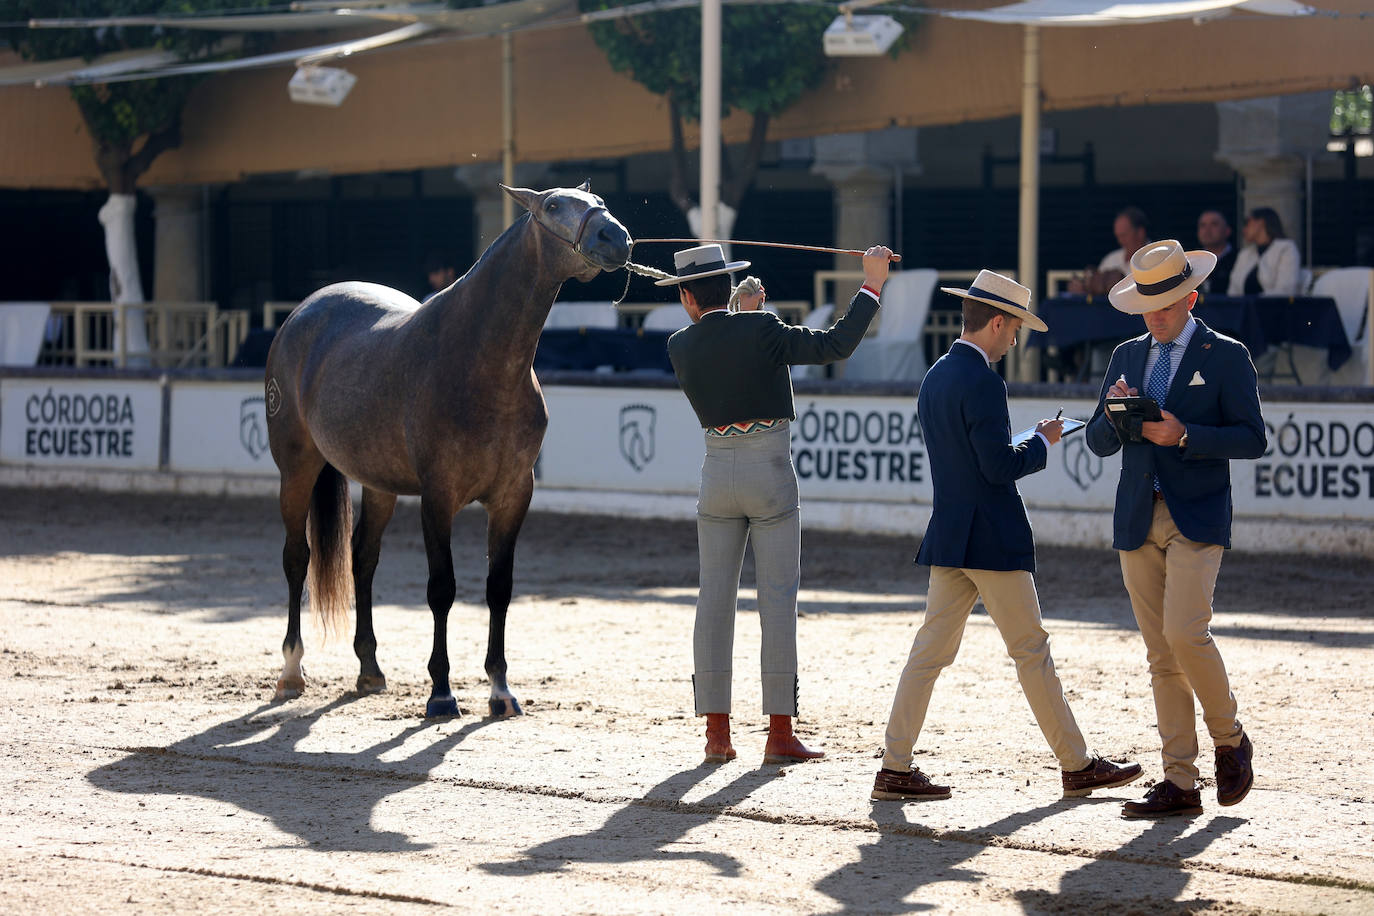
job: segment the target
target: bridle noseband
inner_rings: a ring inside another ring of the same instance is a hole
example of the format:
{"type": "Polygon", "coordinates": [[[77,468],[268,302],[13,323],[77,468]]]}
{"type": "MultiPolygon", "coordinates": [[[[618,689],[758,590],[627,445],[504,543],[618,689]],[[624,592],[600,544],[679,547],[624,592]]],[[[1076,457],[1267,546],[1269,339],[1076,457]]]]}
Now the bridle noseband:
{"type": "Polygon", "coordinates": [[[588,257],[583,249],[583,238],[590,220],[595,214],[600,213],[610,217],[609,209],[600,205],[595,205],[588,208],[581,219],[577,231],[571,240],[567,239],[551,226],[545,224],[538,213],[530,211],[531,217],[536,224],[551,234],[557,239],[571,248],[590,264],[604,270],[605,268],[588,257]]]}

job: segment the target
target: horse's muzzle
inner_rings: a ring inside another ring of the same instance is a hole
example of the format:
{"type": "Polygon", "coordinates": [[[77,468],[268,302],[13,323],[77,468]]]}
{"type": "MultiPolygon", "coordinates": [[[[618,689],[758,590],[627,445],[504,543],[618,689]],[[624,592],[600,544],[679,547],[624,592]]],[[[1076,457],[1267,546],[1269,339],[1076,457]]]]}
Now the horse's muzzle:
{"type": "Polygon", "coordinates": [[[629,259],[632,243],[631,236],[623,225],[606,212],[596,217],[583,234],[580,250],[583,256],[604,270],[611,271],[623,267],[629,259]]]}

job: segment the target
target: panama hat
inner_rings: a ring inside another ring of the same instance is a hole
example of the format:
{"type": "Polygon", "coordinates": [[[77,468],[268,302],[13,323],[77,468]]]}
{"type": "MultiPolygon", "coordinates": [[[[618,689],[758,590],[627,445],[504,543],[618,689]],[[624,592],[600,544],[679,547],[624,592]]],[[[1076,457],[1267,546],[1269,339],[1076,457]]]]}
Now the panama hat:
{"type": "Polygon", "coordinates": [[[1029,310],[1031,290],[1009,278],[983,268],[968,289],[962,289],[941,287],[941,291],[988,304],[1022,320],[1026,326],[1034,330],[1045,332],[1048,328],[1044,321],[1029,310]]]}
{"type": "Polygon", "coordinates": [[[1126,314],[1145,314],[1171,305],[1198,288],[1216,266],[1218,256],[1207,250],[1185,251],[1178,240],[1168,239],[1143,246],[1131,258],[1129,275],[1113,286],[1109,293],[1109,300],[1114,308],[1126,314]]]}
{"type": "Polygon", "coordinates": [[[750,267],[750,261],[725,262],[722,247],[718,244],[708,244],[676,252],[674,257],[677,276],[654,281],[657,286],[677,285],[683,282],[730,272],[750,267]]]}

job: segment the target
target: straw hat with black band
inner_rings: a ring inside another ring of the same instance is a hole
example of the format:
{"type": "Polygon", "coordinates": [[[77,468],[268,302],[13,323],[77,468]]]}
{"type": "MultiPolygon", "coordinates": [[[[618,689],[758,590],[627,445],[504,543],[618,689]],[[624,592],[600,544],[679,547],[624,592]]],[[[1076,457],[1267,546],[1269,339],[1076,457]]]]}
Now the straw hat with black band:
{"type": "Polygon", "coordinates": [[[1014,317],[1022,319],[1025,326],[1033,330],[1044,332],[1049,329],[1044,321],[1028,309],[1032,290],[1011,279],[990,270],[985,269],[980,271],[972,285],[967,289],[940,287],[941,291],[954,295],[988,304],[1014,317]]]}
{"type": "Polygon", "coordinates": [[[1167,239],[1144,246],[1131,257],[1129,275],[1113,286],[1109,293],[1109,300],[1114,308],[1126,314],[1143,314],[1170,306],[1198,288],[1216,266],[1218,260],[1216,255],[1206,250],[1185,251],[1179,240],[1167,239]]]}

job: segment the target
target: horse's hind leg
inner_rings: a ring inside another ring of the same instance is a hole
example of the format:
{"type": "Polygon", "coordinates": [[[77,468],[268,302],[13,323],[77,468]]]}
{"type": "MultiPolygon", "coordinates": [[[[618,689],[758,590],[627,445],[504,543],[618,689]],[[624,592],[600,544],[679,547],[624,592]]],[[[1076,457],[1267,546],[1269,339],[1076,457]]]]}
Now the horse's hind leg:
{"type": "Polygon", "coordinates": [[[422,526],[429,570],[427,598],[433,617],[434,628],[433,645],[428,667],[432,680],[432,692],[426,706],[426,717],[459,715],[458,705],[452,694],[449,680],[450,668],[447,646],[447,620],[456,592],[451,546],[452,523],[456,508],[454,501],[425,494],[421,500],[422,526]]]}
{"type": "Polygon", "coordinates": [[[505,651],[505,630],[508,608],[512,594],[514,549],[519,532],[527,513],[533,490],[533,473],[526,473],[496,499],[487,504],[488,518],[488,555],[489,569],[486,592],[489,614],[489,639],[485,667],[491,685],[490,712],[493,717],[503,718],[522,714],[518,701],[508,687],[505,651]]]}
{"type": "Polygon", "coordinates": [[[288,582],[288,624],[283,646],[284,666],[275,690],[274,700],[281,701],[299,697],[305,690],[304,670],[301,664],[304,652],[300,623],[302,597],[310,555],[306,532],[307,522],[313,488],[323,463],[322,458],[317,466],[306,470],[294,469],[292,473],[282,475],[279,498],[281,513],[286,535],[283,551],[283,568],[288,582]]]}
{"type": "Polygon", "coordinates": [[[376,660],[376,640],[373,629],[372,610],[372,583],[379,556],[382,535],[394,511],[397,498],[395,494],[363,488],[361,514],[352,539],[353,560],[352,564],[356,605],[356,628],[353,646],[360,663],[360,671],[356,684],[358,693],[376,693],[386,689],[386,679],[376,660]]]}

